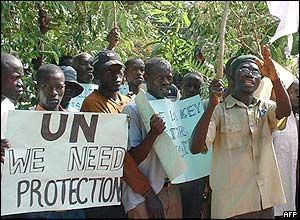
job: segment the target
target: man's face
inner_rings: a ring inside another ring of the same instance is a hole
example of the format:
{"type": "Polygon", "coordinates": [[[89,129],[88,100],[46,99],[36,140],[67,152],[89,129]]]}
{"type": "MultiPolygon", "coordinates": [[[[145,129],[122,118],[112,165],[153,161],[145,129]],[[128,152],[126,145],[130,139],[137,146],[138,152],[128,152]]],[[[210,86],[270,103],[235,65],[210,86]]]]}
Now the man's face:
{"type": "Polygon", "coordinates": [[[200,77],[192,76],[187,78],[182,82],[181,90],[182,94],[182,98],[188,98],[192,97],[196,95],[199,95],[200,93],[201,84],[202,82],[200,77]]]}
{"type": "Polygon", "coordinates": [[[160,99],[164,98],[168,96],[169,90],[171,86],[172,82],[173,79],[171,70],[167,68],[160,68],[158,72],[147,75],[145,75],[145,78],[147,82],[147,91],[152,95],[158,99],[160,99]]]}
{"type": "Polygon", "coordinates": [[[294,112],[299,113],[299,81],[297,81],[293,83],[288,89],[288,91],[287,89],[290,98],[291,104],[294,112]]]}
{"type": "Polygon", "coordinates": [[[39,99],[39,104],[44,108],[49,111],[53,111],[58,110],[58,106],[59,106],[62,100],[65,90],[64,76],[63,72],[56,72],[51,74],[50,74],[43,79],[41,83],[38,87],[39,99]]]}
{"type": "Polygon", "coordinates": [[[1,94],[10,99],[15,100],[22,94],[23,90],[23,85],[22,78],[24,75],[23,67],[21,62],[17,59],[14,59],[11,64],[9,71],[1,73],[1,94]]]}
{"type": "Polygon", "coordinates": [[[61,106],[64,107],[68,104],[73,97],[76,91],[76,90],[72,83],[71,83],[67,81],[65,83],[65,92],[61,102],[61,106]]]}
{"type": "Polygon", "coordinates": [[[130,83],[136,86],[140,85],[144,80],[144,75],[145,65],[143,61],[141,60],[137,60],[133,62],[126,68],[125,73],[128,83],[130,83]]]}
{"type": "Polygon", "coordinates": [[[100,84],[101,88],[106,90],[109,91],[115,92],[119,91],[121,85],[123,81],[124,73],[124,67],[120,66],[122,65],[115,64],[108,67],[107,67],[105,71],[99,74],[100,80],[100,84]]]}
{"type": "Polygon", "coordinates": [[[254,92],[258,87],[261,81],[261,75],[258,67],[255,63],[247,61],[245,61],[240,64],[237,68],[236,72],[234,77],[234,93],[238,95],[242,93],[253,94],[254,92]]]}
{"type": "Polygon", "coordinates": [[[94,78],[93,72],[93,68],[92,64],[93,58],[91,55],[84,54],[80,56],[77,67],[76,66],[77,76],[77,81],[80,83],[92,83],[93,78],[94,78]]]}

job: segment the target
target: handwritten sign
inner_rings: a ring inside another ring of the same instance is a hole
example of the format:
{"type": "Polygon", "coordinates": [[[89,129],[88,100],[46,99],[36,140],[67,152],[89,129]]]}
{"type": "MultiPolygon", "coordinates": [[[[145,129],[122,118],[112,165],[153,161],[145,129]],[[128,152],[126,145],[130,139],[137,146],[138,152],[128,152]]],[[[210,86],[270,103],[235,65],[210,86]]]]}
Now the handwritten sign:
{"type": "Polygon", "coordinates": [[[84,89],[82,93],[75,97],[71,99],[66,108],[66,109],[71,111],[73,112],[77,110],[79,112],[80,110],[84,99],[89,95],[96,89],[98,89],[99,86],[95,84],[88,84],[80,83],[81,87],[82,85],[84,89]]]}
{"type": "Polygon", "coordinates": [[[167,99],[153,100],[149,101],[155,112],[160,114],[160,115],[164,120],[166,124],[166,132],[169,136],[175,145],[183,160],[184,160],[188,167],[187,171],[182,174],[172,181],[173,184],[189,181],[203,177],[209,175],[211,166],[211,155],[212,151],[210,149],[207,154],[192,154],[189,147],[191,135],[196,124],[199,120],[204,111],[202,103],[199,96],[195,96],[190,98],[174,102],[167,99]]]}
{"type": "MultiPolygon", "coordinates": [[[[158,136],[154,142],[153,146],[158,157],[169,179],[172,181],[183,173],[187,170],[187,165],[185,164],[171,139],[166,132],[164,132],[158,136]]],[[[141,117],[147,131],[151,130],[150,129],[150,120],[151,116],[155,113],[143,91],[140,91],[137,95],[135,99],[136,104],[141,117]]]]}
{"type": "Polygon", "coordinates": [[[29,111],[15,110],[8,113],[8,124],[13,126],[8,127],[7,136],[13,147],[6,151],[1,183],[1,215],[40,211],[66,210],[99,206],[107,206],[120,204],[121,196],[121,178],[123,174],[123,161],[127,147],[128,127],[127,116],[123,114],[85,113],[73,113],[42,111],[29,111]],[[114,134],[118,129],[118,135],[114,134]]]}

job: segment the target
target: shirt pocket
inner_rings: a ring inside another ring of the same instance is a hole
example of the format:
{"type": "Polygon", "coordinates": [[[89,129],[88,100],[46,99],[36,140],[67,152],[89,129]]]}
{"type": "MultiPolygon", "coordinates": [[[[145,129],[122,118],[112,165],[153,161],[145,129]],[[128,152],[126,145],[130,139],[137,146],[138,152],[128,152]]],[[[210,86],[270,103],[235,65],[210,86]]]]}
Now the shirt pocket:
{"type": "Polygon", "coordinates": [[[241,133],[242,127],[241,123],[232,123],[228,124],[228,123],[222,126],[221,125],[220,132],[221,136],[222,146],[225,145],[226,148],[230,149],[234,149],[242,147],[242,135],[241,133]]]}

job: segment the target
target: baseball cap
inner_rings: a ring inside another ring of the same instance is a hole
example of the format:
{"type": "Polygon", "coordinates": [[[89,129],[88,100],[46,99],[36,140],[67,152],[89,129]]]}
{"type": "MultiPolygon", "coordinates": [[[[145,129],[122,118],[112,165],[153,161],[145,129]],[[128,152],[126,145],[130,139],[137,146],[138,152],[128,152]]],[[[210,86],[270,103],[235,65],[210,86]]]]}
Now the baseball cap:
{"type": "Polygon", "coordinates": [[[121,58],[115,51],[111,50],[104,50],[97,54],[93,62],[94,69],[97,71],[106,69],[108,67],[115,64],[121,65],[122,67],[126,67],[125,66],[122,62],[121,58]]]}
{"type": "Polygon", "coordinates": [[[65,78],[65,82],[67,82],[71,84],[75,89],[75,95],[74,93],[73,97],[79,96],[77,95],[81,94],[84,89],[77,81],[76,79],[77,77],[77,73],[75,69],[73,67],[69,66],[60,66],[61,70],[64,72],[65,78]]]}

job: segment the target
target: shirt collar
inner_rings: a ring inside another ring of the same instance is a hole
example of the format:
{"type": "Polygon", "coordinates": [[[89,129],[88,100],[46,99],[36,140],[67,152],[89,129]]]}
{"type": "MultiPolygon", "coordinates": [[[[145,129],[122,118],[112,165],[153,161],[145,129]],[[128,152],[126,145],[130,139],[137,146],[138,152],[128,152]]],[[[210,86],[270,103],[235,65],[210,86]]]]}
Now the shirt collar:
{"type": "MultiPolygon", "coordinates": [[[[145,94],[149,101],[150,100],[159,100],[157,98],[152,95],[148,92],[145,93],[147,94],[145,94]]],[[[166,99],[166,98],[167,97],[163,98],[166,99]]]]}
{"type": "MultiPolygon", "coordinates": [[[[39,105],[37,105],[35,110],[42,111],[48,111],[42,107],[42,106],[38,104],[39,105]]],[[[68,110],[63,109],[61,105],[59,105],[59,111],[63,111],[65,112],[68,110]]]]}
{"type": "MultiPolygon", "coordinates": [[[[224,101],[225,103],[226,108],[231,108],[236,105],[243,107],[245,107],[245,104],[238,100],[233,97],[231,96],[233,95],[228,95],[230,96],[226,97],[224,101]]],[[[258,98],[254,97],[253,96],[253,100],[251,104],[251,105],[255,106],[253,105],[257,105],[261,102],[260,101],[258,98]]]]}

